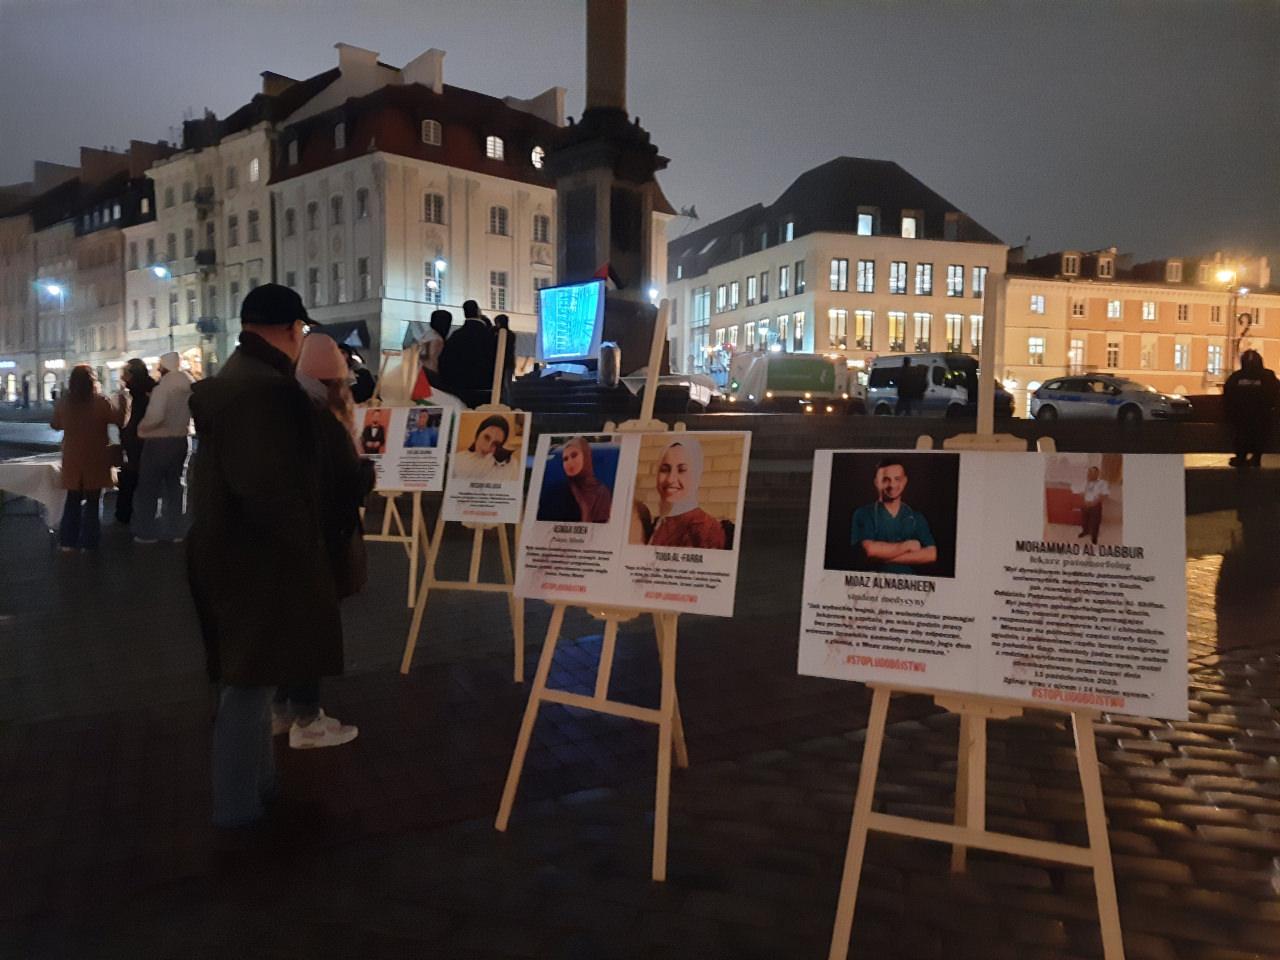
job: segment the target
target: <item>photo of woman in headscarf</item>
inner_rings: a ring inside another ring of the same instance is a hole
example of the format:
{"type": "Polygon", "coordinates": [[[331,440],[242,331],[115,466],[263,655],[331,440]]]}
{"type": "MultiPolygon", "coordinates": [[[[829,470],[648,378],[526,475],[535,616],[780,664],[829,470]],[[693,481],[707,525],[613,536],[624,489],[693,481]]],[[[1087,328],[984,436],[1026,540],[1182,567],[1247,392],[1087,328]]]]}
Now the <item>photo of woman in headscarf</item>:
{"type": "MultiPolygon", "coordinates": [[[[633,525],[631,540],[651,546],[685,547],[722,550],[731,548],[724,523],[699,506],[700,489],[704,468],[702,445],[694,437],[684,437],[668,443],[658,460],[651,480],[657,492],[658,508],[656,517],[644,502],[637,501],[635,506],[638,523],[633,525]]],[[[637,478],[637,490],[641,489],[644,478],[637,478]]]]}
{"type": "Polygon", "coordinates": [[[537,520],[574,523],[606,523],[610,520],[612,495],[610,486],[598,477],[592,449],[587,439],[581,436],[575,436],[567,439],[559,449],[552,449],[552,462],[547,464],[537,512],[537,520]]]}
{"type": "Polygon", "coordinates": [[[469,442],[467,436],[477,416],[463,413],[458,429],[460,449],[454,455],[454,476],[460,479],[475,480],[509,481],[521,479],[523,465],[506,445],[511,435],[511,424],[507,415],[493,414],[482,416],[469,442]]]}

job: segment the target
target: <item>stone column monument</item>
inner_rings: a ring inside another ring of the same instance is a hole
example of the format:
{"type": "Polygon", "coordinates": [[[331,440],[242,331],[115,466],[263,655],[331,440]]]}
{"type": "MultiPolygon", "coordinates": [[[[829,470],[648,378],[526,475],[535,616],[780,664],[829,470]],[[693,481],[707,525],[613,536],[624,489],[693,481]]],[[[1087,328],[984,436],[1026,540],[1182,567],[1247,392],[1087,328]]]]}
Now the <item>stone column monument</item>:
{"type": "MultiPolygon", "coordinates": [[[[587,0],[587,88],[585,109],[579,121],[566,127],[545,162],[557,185],[557,274],[560,284],[589,279],[603,264],[609,264],[620,288],[609,297],[611,303],[647,304],[652,277],[651,248],[656,172],[668,165],[642,127],[628,117],[626,103],[627,0],[587,0]]],[[[612,312],[619,320],[625,312],[638,319],[640,312],[615,308],[612,312]]]]}

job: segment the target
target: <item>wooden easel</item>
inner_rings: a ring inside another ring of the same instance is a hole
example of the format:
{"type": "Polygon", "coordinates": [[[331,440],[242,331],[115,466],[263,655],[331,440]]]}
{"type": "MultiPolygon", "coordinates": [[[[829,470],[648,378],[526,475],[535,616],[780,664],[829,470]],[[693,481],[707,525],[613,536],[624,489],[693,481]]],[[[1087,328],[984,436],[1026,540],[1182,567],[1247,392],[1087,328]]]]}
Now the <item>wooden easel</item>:
{"type": "MultiPolygon", "coordinates": [[[[424,527],[422,532],[425,556],[422,586],[415,600],[409,602],[414,608],[400,668],[401,675],[409,672],[431,589],[506,594],[512,626],[514,652],[513,672],[516,683],[524,682],[524,603],[514,592],[513,550],[518,546],[518,526],[505,524],[463,523],[463,527],[474,530],[467,580],[439,580],[436,576],[436,566],[445,528],[443,502],[437,517],[433,535],[427,538],[424,527]],[[490,530],[496,531],[503,573],[503,582],[486,582],[479,579],[485,533],[490,530]],[[512,526],[512,540],[508,543],[506,526],[512,526]]],[[[515,412],[500,402],[508,329],[499,329],[491,393],[491,402],[477,407],[478,412],[515,412]]],[[[420,516],[419,506],[415,500],[415,516],[420,516]]]]}
{"type": "Polygon", "coordinates": [[[418,594],[418,556],[420,551],[424,557],[429,556],[429,542],[422,509],[422,491],[378,490],[377,494],[385,500],[382,524],[379,533],[366,533],[363,539],[367,542],[384,542],[403,544],[409,562],[407,607],[414,607],[418,594]],[[397,499],[401,493],[408,493],[411,499],[410,518],[407,525],[401,515],[397,499]]]}
{"type": "MultiPolygon", "coordinates": [[[[1093,726],[1098,711],[1070,710],[1084,803],[1089,844],[1084,847],[987,831],[985,814],[987,721],[1020,717],[1025,705],[1012,700],[871,682],[873,694],[828,960],[847,960],[861,870],[869,831],[952,844],[951,872],[965,872],[968,847],[983,849],[1065,864],[1090,867],[1093,871],[1105,960],[1124,960],[1124,949],[1093,726]],[[871,811],[890,698],[895,693],[931,695],[937,705],[960,716],[957,779],[953,825],[871,811]]],[[[1026,452],[1026,441],[1010,435],[995,435],[992,366],[994,362],[994,323],[984,332],[980,369],[978,433],[949,438],[943,449],[1026,452]]],[[[988,285],[984,313],[989,321],[997,317],[998,285],[993,281],[988,285]]],[[[1043,438],[1039,450],[1051,453],[1055,448],[1051,438],[1043,438]]],[[[932,438],[922,436],[916,449],[932,449],[932,438]]]]}
{"type": "MultiPolygon", "coordinates": [[[[507,828],[540,705],[549,702],[657,725],[659,732],[651,877],[658,882],[666,879],[670,784],[673,750],[676,764],[685,769],[688,765],[688,755],[675,685],[678,614],[637,608],[582,607],[592,616],[605,622],[601,656],[592,697],[547,687],[547,681],[568,603],[554,603],[548,629],[521,725],[494,827],[504,833],[507,828]],[[658,709],[645,708],[607,698],[619,623],[647,614],[652,618],[661,669],[661,693],[658,709]]],[[[665,336],[669,306],[663,299],[656,320],[649,359],[648,374],[640,417],[616,427],[617,433],[666,431],[666,425],[652,419],[663,340],[665,336]]],[[[614,432],[613,424],[605,424],[605,432],[614,432]]]]}

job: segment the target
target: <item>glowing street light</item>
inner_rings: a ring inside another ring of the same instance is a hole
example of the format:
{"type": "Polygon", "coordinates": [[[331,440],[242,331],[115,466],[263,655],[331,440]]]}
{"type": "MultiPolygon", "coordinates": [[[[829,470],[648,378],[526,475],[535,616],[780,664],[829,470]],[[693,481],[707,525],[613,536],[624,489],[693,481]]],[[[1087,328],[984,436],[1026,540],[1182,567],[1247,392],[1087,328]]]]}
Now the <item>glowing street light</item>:
{"type": "Polygon", "coordinates": [[[150,268],[155,277],[159,279],[168,279],[172,276],[170,270],[165,266],[157,263],[150,268]]]}
{"type": "Polygon", "coordinates": [[[1227,268],[1222,268],[1217,271],[1216,278],[1221,284],[1229,284],[1235,281],[1236,274],[1234,270],[1227,268]]]}
{"type": "Polygon", "coordinates": [[[52,296],[62,296],[64,289],[61,285],[54,283],[46,283],[42,285],[47,293],[52,296]]]}
{"type": "Polygon", "coordinates": [[[437,258],[434,263],[435,270],[440,273],[446,272],[447,264],[446,260],[442,258],[437,258]]]}

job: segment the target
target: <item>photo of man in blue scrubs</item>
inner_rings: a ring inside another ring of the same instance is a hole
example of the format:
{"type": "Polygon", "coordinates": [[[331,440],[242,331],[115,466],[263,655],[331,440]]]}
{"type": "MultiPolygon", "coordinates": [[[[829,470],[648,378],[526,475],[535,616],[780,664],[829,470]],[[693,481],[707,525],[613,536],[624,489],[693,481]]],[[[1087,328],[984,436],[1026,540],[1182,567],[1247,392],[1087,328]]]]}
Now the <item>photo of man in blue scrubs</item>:
{"type": "Polygon", "coordinates": [[[866,569],[890,573],[918,573],[920,567],[936,563],[938,557],[937,546],[926,517],[901,499],[910,481],[904,462],[896,459],[884,459],[877,464],[874,480],[877,500],[854,510],[851,528],[851,545],[866,558],[866,569]]]}

